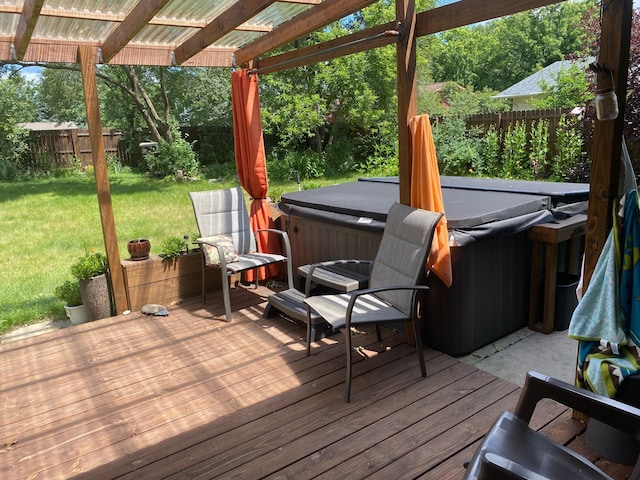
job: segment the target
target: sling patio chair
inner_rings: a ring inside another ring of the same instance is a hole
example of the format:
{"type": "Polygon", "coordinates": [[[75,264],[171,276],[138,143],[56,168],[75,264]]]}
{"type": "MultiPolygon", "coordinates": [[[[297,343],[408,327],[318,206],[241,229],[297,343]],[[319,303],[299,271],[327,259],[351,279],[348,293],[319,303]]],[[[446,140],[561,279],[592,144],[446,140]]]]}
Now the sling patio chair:
{"type": "Polygon", "coordinates": [[[202,280],[202,289],[203,303],[206,302],[205,271],[209,268],[218,269],[221,273],[223,297],[226,320],[231,321],[229,281],[232,274],[254,269],[257,287],[258,279],[257,268],[282,261],[286,264],[288,286],[293,289],[290,243],[286,232],[274,229],[263,229],[257,230],[277,233],[281,238],[281,244],[285,251],[285,255],[270,253],[257,253],[256,237],[251,227],[241,187],[236,188],[188,193],[192,202],[200,237],[196,242],[200,245],[203,259],[202,280]]]}
{"type": "MultiPolygon", "coordinates": [[[[541,399],[551,399],[586,415],[599,420],[640,439],[640,409],[577,387],[535,372],[529,372],[514,413],[504,411],[482,441],[468,465],[464,479],[500,480],[505,479],[605,479],[611,478],[587,459],[530,428],[529,424],[537,404],[541,399]]],[[[637,463],[630,478],[637,479],[640,473],[640,463],[637,463]]]]}
{"type": "MultiPolygon", "coordinates": [[[[352,348],[351,327],[364,324],[375,324],[378,340],[382,342],[380,326],[399,322],[412,324],[422,376],[426,378],[426,369],[424,360],[418,315],[418,301],[428,289],[424,282],[426,276],[425,263],[432,244],[435,229],[443,214],[418,209],[395,203],[389,211],[379,249],[374,260],[369,281],[369,288],[342,294],[310,296],[304,299],[309,317],[307,323],[307,355],[310,355],[311,337],[311,314],[317,314],[329,323],[334,330],[343,329],[346,336],[347,364],[346,371],[345,400],[350,401],[352,366],[352,348]]],[[[309,279],[313,274],[312,269],[309,273],[309,279]]]]}

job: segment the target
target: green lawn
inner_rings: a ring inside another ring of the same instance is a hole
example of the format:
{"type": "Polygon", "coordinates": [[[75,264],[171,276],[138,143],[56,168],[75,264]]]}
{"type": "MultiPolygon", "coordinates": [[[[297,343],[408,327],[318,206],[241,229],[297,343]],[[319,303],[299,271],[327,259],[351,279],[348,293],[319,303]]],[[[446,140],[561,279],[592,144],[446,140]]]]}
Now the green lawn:
{"type": "MultiPolygon", "coordinates": [[[[53,294],[55,286],[72,277],[68,267],[88,250],[105,251],[99,214],[98,203],[93,175],[80,177],[52,179],[10,183],[0,182],[0,253],[0,333],[13,327],[52,318],[64,318],[63,304],[53,294]]],[[[235,186],[231,184],[210,183],[206,181],[177,183],[172,181],[153,180],[142,175],[124,173],[109,175],[116,228],[122,258],[128,258],[126,247],[127,240],[141,236],[150,239],[153,253],[160,253],[160,244],[166,236],[191,234],[198,232],[187,192],[235,186]]],[[[281,193],[297,189],[296,184],[274,184],[273,190],[281,193]]],[[[315,185],[337,183],[351,179],[316,181],[315,185]]]]}

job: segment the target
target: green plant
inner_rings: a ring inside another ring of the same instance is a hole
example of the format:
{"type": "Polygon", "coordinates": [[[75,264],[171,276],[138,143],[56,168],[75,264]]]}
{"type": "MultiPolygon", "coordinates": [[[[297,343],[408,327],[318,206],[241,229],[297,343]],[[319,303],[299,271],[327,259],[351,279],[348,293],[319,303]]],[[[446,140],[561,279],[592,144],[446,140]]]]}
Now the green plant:
{"type": "Polygon", "coordinates": [[[535,179],[546,178],[549,174],[550,163],[548,158],[549,154],[549,122],[541,119],[532,123],[530,145],[530,163],[532,166],[535,179]]]}
{"type": "Polygon", "coordinates": [[[490,125],[481,140],[481,154],[478,161],[474,162],[473,166],[475,173],[481,176],[494,177],[498,177],[500,169],[501,151],[501,140],[500,135],[495,125],[490,125]]]}
{"type": "Polygon", "coordinates": [[[55,288],[54,292],[57,297],[64,302],[66,306],[70,307],[82,305],[82,300],[78,280],[67,280],[55,288]]]}
{"type": "Polygon", "coordinates": [[[177,130],[174,134],[175,140],[171,143],[161,140],[155,150],[151,153],[145,155],[145,157],[149,171],[152,176],[162,178],[171,177],[175,178],[179,176],[181,178],[187,178],[198,177],[200,174],[200,166],[196,154],[193,150],[191,144],[179,136],[177,130]]]}
{"type": "Polygon", "coordinates": [[[529,179],[533,177],[528,158],[527,145],[527,137],[526,126],[524,122],[517,121],[515,124],[510,125],[504,137],[503,160],[503,168],[502,175],[505,178],[520,179],[529,179]]]}
{"type": "Polygon", "coordinates": [[[71,266],[71,274],[79,280],[88,279],[107,273],[108,269],[108,264],[106,255],[98,252],[88,253],[78,259],[76,263],[71,266]]]}
{"type": "Polygon", "coordinates": [[[161,252],[161,256],[167,259],[174,259],[180,256],[185,249],[185,238],[179,236],[173,235],[175,236],[170,236],[163,239],[160,248],[161,252]]]}

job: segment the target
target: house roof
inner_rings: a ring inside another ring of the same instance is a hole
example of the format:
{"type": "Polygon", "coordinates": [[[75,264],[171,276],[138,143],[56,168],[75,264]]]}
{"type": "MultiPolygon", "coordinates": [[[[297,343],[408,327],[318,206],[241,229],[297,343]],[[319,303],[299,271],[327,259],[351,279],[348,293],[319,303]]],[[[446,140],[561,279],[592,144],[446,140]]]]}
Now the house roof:
{"type": "MultiPolygon", "coordinates": [[[[553,63],[529,76],[504,90],[492,98],[510,98],[527,97],[544,94],[544,92],[541,86],[543,82],[549,85],[555,85],[558,73],[571,67],[577,61],[571,60],[561,60],[553,63]]],[[[579,66],[594,60],[592,59],[578,61],[579,66]]]]}

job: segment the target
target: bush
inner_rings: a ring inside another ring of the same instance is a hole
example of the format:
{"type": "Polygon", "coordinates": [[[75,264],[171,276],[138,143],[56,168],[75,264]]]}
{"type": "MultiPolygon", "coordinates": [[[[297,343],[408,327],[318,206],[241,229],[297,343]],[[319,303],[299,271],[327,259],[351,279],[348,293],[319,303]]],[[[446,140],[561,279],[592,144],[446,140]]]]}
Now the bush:
{"type": "Polygon", "coordinates": [[[473,129],[467,130],[465,120],[460,117],[446,117],[442,122],[436,123],[433,127],[433,136],[437,154],[440,173],[446,175],[467,176],[474,173],[474,165],[477,165],[481,158],[480,153],[482,147],[480,139],[480,134],[478,129],[473,129]]]}
{"type": "Polygon", "coordinates": [[[294,151],[286,151],[274,149],[274,158],[268,161],[268,171],[271,177],[276,180],[287,181],[297,181],[298,175],[303,179],[308,179],[321,177],[324,173],[324,159],[314,151],[306,150],[300,152],[294,151]],[[278,158],[278,154],[283,154],[282,159],[278,158]]]}
{"type": "Polygon", "coordinates": [[[106,255],[98,252],[93,253],[88,253],[79,258],[77,262],[71,266],[71,274],[78,280],[88,279],[107,273],[108,269],[108,264],[106,255]]]}
{"type": "Polygon", "coordinates": [[[170,177],[174,178],[197,177],[200,175],[200,166],[197,157],[190,144],[175,132],[175,140],[171,143],[161,140],[154,151],[145,155],[145,158],[150,174],[155,177],[162,178],[170,177]]]}
{"type": "Polygon", "coordinates": [[[67,280],[55,288],[54,292],[57,297],[65,303],[65,305],[69,307],[78,306],[83,304],[80,291],[79,284],[77,280],[67,280]]]}

